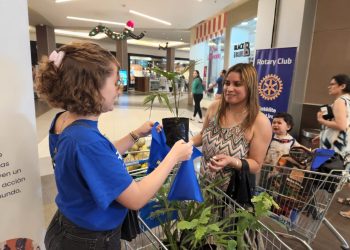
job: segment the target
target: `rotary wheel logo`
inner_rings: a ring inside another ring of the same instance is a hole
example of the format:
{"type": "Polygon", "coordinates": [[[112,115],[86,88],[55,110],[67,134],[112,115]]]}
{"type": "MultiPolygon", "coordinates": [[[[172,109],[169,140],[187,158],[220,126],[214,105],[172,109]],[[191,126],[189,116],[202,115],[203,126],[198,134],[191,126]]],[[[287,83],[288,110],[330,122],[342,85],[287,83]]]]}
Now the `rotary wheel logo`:
{"type": "Polygon", "coordinates": [[[273,74],[268,74],[259,82],[258,86],[258,90],[261,97],[266,100],[270,100],[270,101],[275,99],[279,96],[283,89],[283,85],[282,81],[277,75],[273,74]]]}

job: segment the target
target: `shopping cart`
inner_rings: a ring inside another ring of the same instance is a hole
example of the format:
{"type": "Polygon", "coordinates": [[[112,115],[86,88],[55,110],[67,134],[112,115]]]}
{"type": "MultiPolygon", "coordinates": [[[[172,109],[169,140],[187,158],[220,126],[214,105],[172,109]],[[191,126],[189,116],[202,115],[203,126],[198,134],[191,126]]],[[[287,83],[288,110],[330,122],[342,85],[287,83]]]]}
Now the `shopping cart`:
{"type": "Polygon", "coordinates": [[[280,166],[263,165],[260,175],[260,180],[257,187],[257,192],[266,192],[270,194],[279,205],[280,209],[274,209],[271,217],[285,226],[288,233],[277,233],[275,234],[295,238],[301,241],[305,240],[309,244],[314,240],[323,222],[339,240],[343,249],[349,249],[349,245],[343,237],[325,217],[331,203],[336,193],[341,190],[348,177],[345,171],[333,171],[328,174],[305,170],[297,168],[280,166]]]}
{"type": "MultiPolygon", "coordinates": [[[[135,250],[138,249],[171,249],[163,242],[166,238],[166,234],[162,228],[162,223],[165,223],[163,218],[158,218],[148,212],[145,212],[141,210],[138,217],[138,225],[141,233],[137,235],[137,237],[131,241],[123,241],[123,248],[135,250]]],[[[211,215],[218,219],[226,218],[230,218],[229,224],[231,228],[234,228],[238,219],[231,215],[234,215],[238,209],[244,209],[217,187],[215,190],[216,194],[215,197],[221,197],[212,199],[213,207],[215,207],[215,213],[211,215]]],[[[261,222],[259,222],[259,232],[260,241],[259,243],[260,247],[256,249],[292,249],[282,241],[280,239],[276,234],[261,222]],[[261,248],[262,244],[264,248],[261,248]]],[[[141,180],[146,173],[146,169],[132,173],[133,176],[137,175],[136,181],[141,180]]],[[[171,217],[171,221],[177,223],[177,216],[171,217]]],[[[156,198],[148,204],[157,203],[156,198]]],[[[187,205],[186,201],[183,201],[183,205],[187,205]]],[[[154,206],[150,205],[147,209],[154,206]]],[[[221,247],[216,249],[222,249],[221,247]]]]}

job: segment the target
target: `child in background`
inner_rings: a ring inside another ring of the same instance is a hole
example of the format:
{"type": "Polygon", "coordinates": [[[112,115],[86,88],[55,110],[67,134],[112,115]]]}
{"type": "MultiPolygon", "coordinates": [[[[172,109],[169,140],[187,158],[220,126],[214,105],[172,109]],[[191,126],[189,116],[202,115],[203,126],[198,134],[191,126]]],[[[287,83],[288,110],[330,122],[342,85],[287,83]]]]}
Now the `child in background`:
{"type": "Polygon", "coordinates": [[[273,137],[270,143],[267,154],[265,158],[264,163],[273,165],[277,165],[279,158],[283,155],[289,153],[291,147],[296,146],[301,146],[288,132],[292,130],[294,124],[292,116],[289,114],[284,112],[282,113],[277,113],[274,117],[272,123],[273,137]]]}

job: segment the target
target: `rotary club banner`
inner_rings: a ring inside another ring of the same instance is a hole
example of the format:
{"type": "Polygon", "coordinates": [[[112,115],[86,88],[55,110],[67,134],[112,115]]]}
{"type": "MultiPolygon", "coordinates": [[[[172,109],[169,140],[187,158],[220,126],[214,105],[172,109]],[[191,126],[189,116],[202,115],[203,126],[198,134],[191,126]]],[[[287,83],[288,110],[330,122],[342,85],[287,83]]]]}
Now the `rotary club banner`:
{"type": "Polygon", "coordinates": [[[278,48],[258,50],[256,52],[255,61],[255,65],[258,75],[258,84],[259,100],[262,112],[271,120],[276,113],[281,112],[287,112],[290,93],[294,69],[297,47],[290,47],[288,48],[278,48]]]}

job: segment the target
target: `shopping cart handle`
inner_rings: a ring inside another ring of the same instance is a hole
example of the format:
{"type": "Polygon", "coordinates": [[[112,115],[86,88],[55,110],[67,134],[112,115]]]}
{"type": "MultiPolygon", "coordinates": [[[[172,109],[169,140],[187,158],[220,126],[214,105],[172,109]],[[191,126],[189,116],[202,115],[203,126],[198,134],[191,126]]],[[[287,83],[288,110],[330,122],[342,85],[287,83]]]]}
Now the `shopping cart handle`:
{"type": "Polygon", "coordinates": [[[148,158],[143,159],[139,160],[138,160],[127,162],[124,164],[127,166],[131,166],[141,164],[146,163],[148,162],[148,158]]]}

